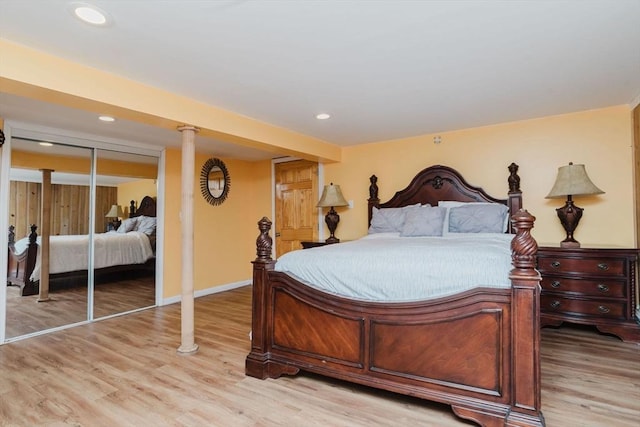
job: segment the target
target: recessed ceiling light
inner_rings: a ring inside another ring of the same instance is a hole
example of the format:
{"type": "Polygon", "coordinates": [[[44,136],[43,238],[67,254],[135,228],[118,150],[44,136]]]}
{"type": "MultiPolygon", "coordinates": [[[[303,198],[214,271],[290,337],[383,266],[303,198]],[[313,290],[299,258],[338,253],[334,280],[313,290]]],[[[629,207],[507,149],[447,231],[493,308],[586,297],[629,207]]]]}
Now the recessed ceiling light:
{"type": "Polygon", "coordinates": [[[48,142],[39,142],[39,144],[40,146],[49,147],[53,146],[53,144],[48,142]]]}
{"type": "Polygon", "coordinates": [[[99,116],[99,120],[106,122],[114,122],[115,120],[116,119],[110,116],[102,115],[103,116],[99,116]]]}
{"type": "Polygon", "coordinates": [[[317,114],[316,117],[319,120],[325,120],[330,118],[331,117],[330,114],[324,113],[319,113],[321,114],[317,114]]]}
{"type": "Polygon", "coordinates": [[[79,4],[74,7],[73,11],[76,17],[87,23],[94,25],[103,26],[107,23],[107,15],[103,12],[94,6],[83,4],[79,4]]]}

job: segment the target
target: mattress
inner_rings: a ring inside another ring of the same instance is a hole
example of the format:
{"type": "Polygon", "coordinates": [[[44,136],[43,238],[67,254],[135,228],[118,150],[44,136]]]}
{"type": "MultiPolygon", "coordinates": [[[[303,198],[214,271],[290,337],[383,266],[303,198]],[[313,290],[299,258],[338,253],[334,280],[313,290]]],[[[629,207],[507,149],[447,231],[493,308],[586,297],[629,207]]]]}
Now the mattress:
{"type": "Polygon", "coordinates": [[[512,268],[510,243],[514,235],[499,233],[467,233],[451,234],[441,237],[400,237],[398,233],[379,233],[366,236],[358,240],[287,253],[277,260],[274,270],[283,272],[312,287],[325,292],[356,300],[391,302],[416,301],[448,296],[478,287],[510,288],[509,272],[512,268]]]}
{"type": "MultiPolygon", "coordinates": [[[[120,265],[143,264],[154,256],[148,236],[142,232],[134,231],[126,233],[119,233],[112,231],[107,233],[99,233],[94,235],[94,265],[96,269],[120,265]]],[[[74,271],[87,270],[89,262],[89,235],[64,235],[62,236],[50,236],[49,259],[49,270],[50,274],[64,273],[74,271]]],[[[40,279],[41,262],[40,258],[41,252],[39,249],[35,268],[30,278],[33,282],[40,279]]],[[[28,247],[28,237],[15,242],[16,253],[22,253],[28,247]]],[[[37,243],[41,245],[41,237],[37,237],[37,243]]]]}

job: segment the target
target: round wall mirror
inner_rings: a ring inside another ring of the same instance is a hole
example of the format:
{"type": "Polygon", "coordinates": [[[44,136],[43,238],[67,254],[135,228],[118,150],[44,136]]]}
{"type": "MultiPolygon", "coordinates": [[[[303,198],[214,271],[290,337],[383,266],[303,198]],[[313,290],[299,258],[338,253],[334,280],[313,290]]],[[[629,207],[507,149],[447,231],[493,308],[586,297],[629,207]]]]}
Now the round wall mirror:
{"type": "Polygon", "coordinates": [[[219,205],[227,198],[230,188],[230,178],[224,162],[216,158],[211,158],[206,161],[201,170],[200,185],[203,197],[212,205],[219,205]]]}

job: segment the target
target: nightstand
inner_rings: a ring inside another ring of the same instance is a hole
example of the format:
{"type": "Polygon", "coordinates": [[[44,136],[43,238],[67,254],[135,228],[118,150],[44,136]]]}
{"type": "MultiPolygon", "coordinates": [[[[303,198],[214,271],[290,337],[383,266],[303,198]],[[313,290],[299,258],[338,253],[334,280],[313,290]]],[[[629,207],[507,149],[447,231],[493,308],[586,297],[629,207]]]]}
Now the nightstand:
{"type": "Polygon", "coordinates": [[[537,255],[537,265],[542,277],[541,285],[542,289],[540,300],[541,326],[557,326],[566,321],[581,324],[592,325],[602,332],[616,335],[624,341],[640,342],[640,325],[635,315],[636,303],[636,267],[639,253],[638,249],[608,248],[580,248],[572,249],[548,246],[540,246],[537,255]]]}
{"type": "Polygon", "coordinates": [[[106,231],[108,232],[111,231],[117,231],[121,224],[121,221],[111,221],[107,223],[106,231]]]}
{"type": "MultiPolygon", "coordinates": [[[[301,241],[301,246],[302,244],[303,249],[307,249],[317,247],[325,246],[331,244],[336,244],[334,243],[327,243],[326,241],[322,240],[319,240],[315,241],[301,241]]],[[[335,242],[338,243],[340,242],[335,242]]]]}

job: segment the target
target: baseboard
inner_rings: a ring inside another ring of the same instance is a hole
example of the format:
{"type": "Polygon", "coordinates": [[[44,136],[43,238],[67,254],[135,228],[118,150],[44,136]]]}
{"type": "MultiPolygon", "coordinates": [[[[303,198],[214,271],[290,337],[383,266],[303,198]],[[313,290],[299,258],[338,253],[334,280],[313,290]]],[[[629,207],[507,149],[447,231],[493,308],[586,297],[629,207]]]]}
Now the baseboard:
{"type": "MultiPolygon", "coordinates": [[[[245,286],[249,285],[253,282],[250,280],[245,280],[237,282],[216,286],[201,290],[194,291],[194,298],[197,298],[209,295],[227,291],[239,288],[245,286]]],[[[178,295],[163,299],[160,305],[162,306],[180,302],[181,300],[181,295],[178,295]]]]}

